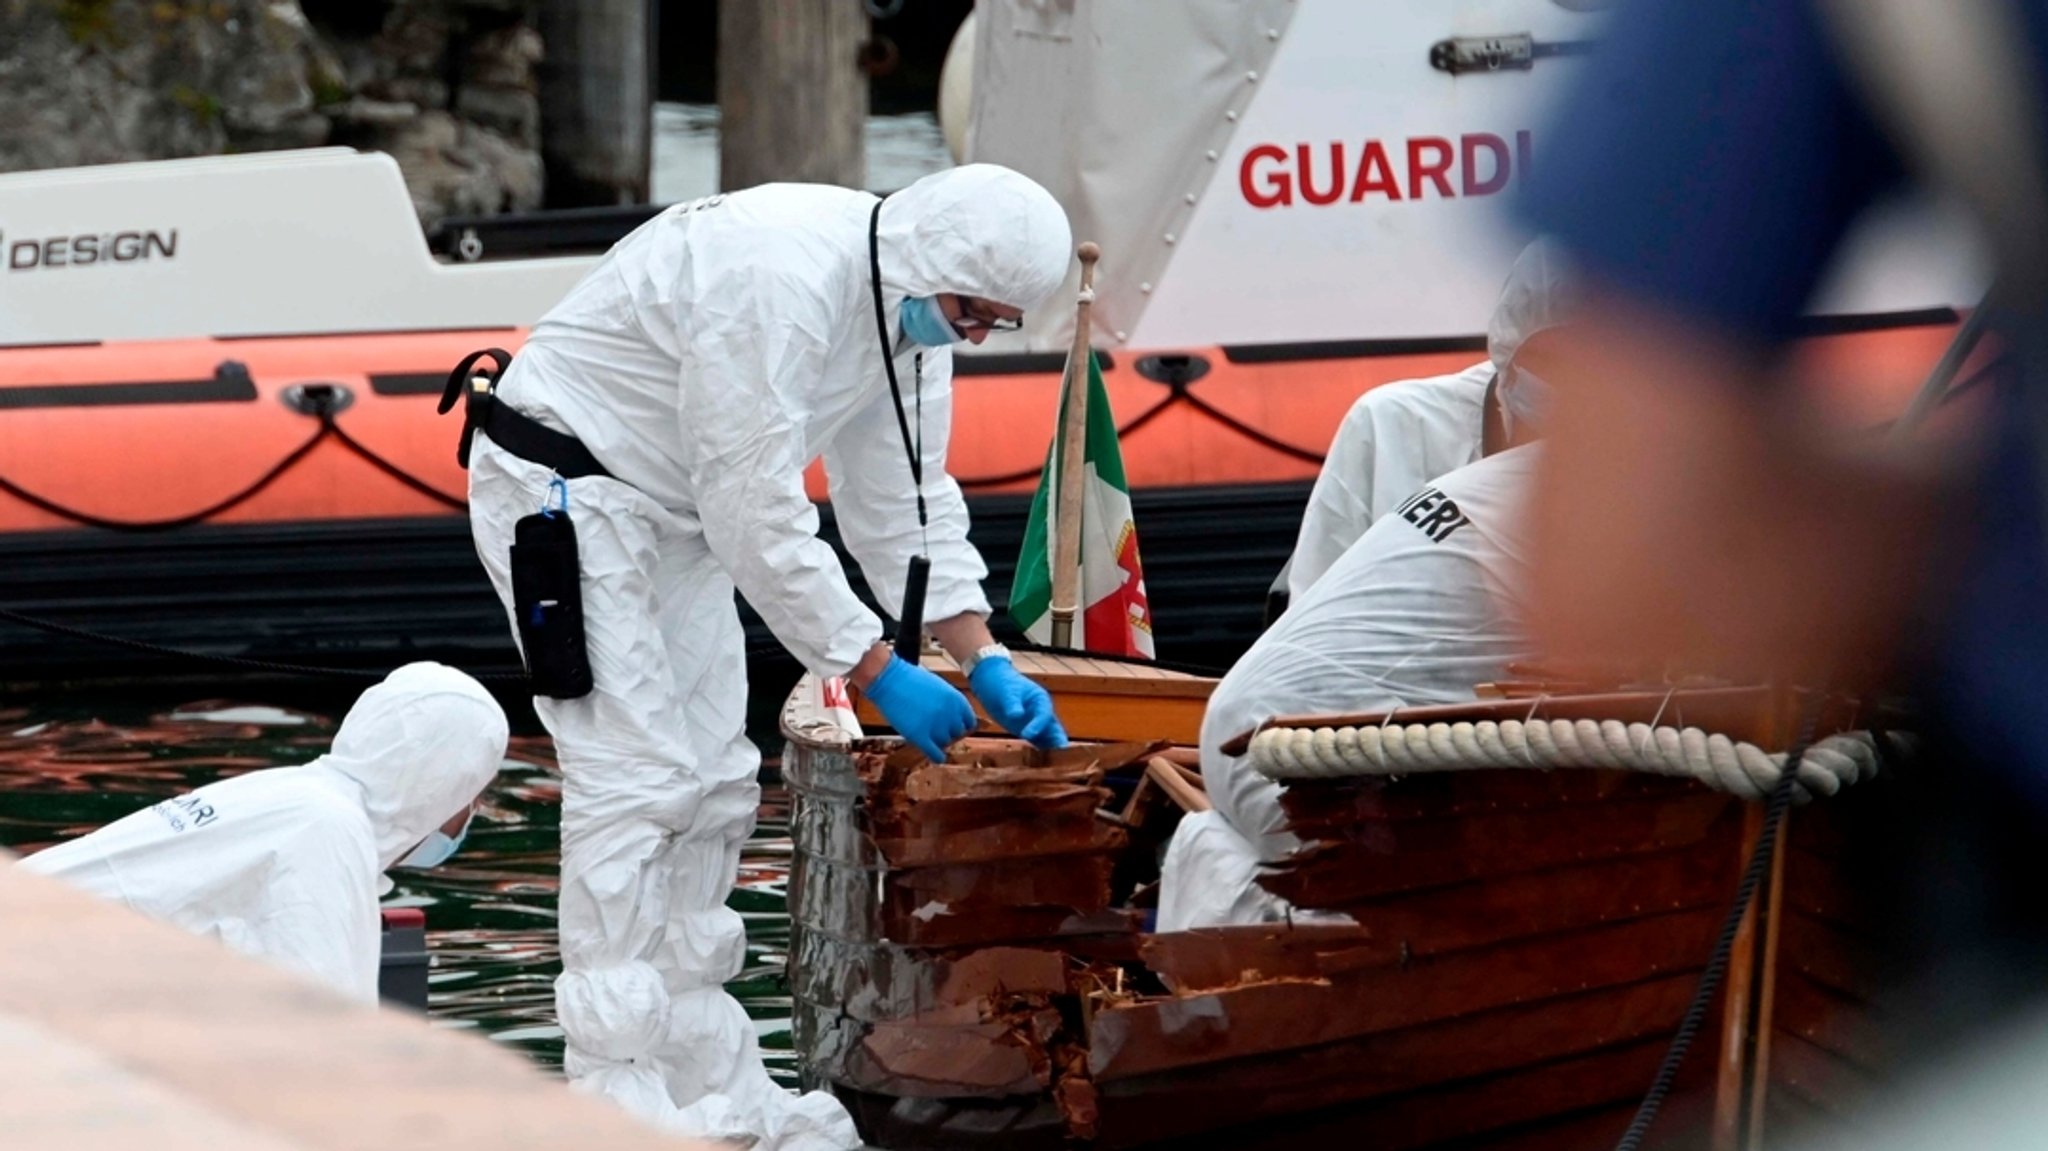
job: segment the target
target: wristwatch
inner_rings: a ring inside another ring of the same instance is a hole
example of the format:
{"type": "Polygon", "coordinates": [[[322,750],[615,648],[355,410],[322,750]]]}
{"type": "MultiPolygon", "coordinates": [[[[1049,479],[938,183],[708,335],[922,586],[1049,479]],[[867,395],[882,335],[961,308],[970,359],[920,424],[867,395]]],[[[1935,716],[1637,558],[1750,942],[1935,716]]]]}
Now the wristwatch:
{"type": "Polygon", "coordinates": [[[961,661],[961,672],[971,677],[973,671],[983,660],[997,657],[1009,659],[1011,654],[1008,648],[1000,643],[991,643],[980,648],[961,661]]]}

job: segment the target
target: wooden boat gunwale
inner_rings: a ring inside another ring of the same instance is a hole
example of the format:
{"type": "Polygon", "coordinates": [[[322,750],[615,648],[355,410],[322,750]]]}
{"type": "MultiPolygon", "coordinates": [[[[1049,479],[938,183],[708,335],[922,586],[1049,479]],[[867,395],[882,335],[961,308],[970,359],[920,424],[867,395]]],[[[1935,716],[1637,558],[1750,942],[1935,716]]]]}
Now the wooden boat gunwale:
{"type": "MultiPolygon", "coordinates": [[[[1065,956],[1069,993],[1060,995],[1048,968],[1004,1002],[1081,1004],[1088,1041],[1075,1070],[1034,1078],[1028,1061],[1010,1063],[1008,1077],[993,1073],[979,1100],[912,1077],[855,1083],[834,1081],[799,1037],[808,1078],[838,1090],[873,1124],[895,1123],[892,1099],[918,1099],[927,1118],[951,1113],[984,1124],[1030,1121],[1051,1142],[983,1143],[987,1146],[1052,1146],[1068,1135],[1059,1122],[1087,1114],[1098,1147],[1137,1146],[1158,1135],[1213,1136],[1221,1117],[1269,1125],[1273,1132],[1313,1129],[1322,1119],[1288,1110],[1329,1087],[1328,1079],[1291,1077],[1284,1067],[1384,1067],[1395,1051],[1409,1051],[1401,1071],[1417,1078],[1397,1090],[1379,1073],[1390,1094],[1343,1105],[1408,1132],[1389,1145],[1426,1146],[1445,1138],[1480,1138],[1495,1124],[1547,1123],[1548,1110],[1517,1092],[1561,1090],[1588,1114],[1610,1114],[1616,1132],[1662,1050],[1665,1023],[1650,1024],[1644,1010],[1670,1017],[1687,1000],[1733,890],[1737,865],[1754,843],[1755,806],[1691,782],[1588,769],[1583,772],[1472,771],[1426,781],[1372,778],[1323,786],[1385,794],[1471,792],[1424,823],[1454,821],[1486,807],[1487,777],[1518,776],[1532,813],[1553,810],[1563,819],[1584,808],[1543,806],[1539,790],[1554,785],[1592,801],[1615,792],[1596,776],[1625,776],[1631,788],[1697,796],[1693,803],[1725,811],[1707,838],[1576,862],[1554,861],[1520,879],[1454,880],[1449,888],[1420,887],[1404,897],[1422,914],[1446,893],[1471,904],[1462,921],[1469,925],[1495,897],[1491,885],[1534,892],[1578,868],[1595,885],[1616,866],[1636,871],[1652,862],[1680,881],[1694,860],[1713,861],[1711,883],[1694,876],[1674,906],[1630,908],[1626,891],[1606,910],[1586,904],[1552,922],[1538,918],[1511,927],[1535,933],[1494,940],[1482,931],[1417,947],[1399,929],[1384,935],[1370,926],[1218,928],[1178,935],[1078,936],[979,947],[968,943],[935,951],[906,942],[808,939],[794,883],[792,961],[853,963],[887,978],[859,1008],[841,1017],[831,1003],[835,975],[810,968],[793,985],[810,1039],[828,1025],[838,1054],[868,1043],[887,1053],[953,1051],[956,1062],[1018,1053],[1015,1027],[974,1008],[973,978],[960,974],[959,963],[979,964],[984,983],[1007,964],[1043,962],[1047,945],[1065,956]],[[1620,1031],[1584,1032],[1527,1066],[1486,1070],[1442,1044],[1540,1020],[1598,1019],[1619,1011],[1632,1021],[1620,1031]],[[1168,982],[1164,995],[1076,990],[1071,980],[1133,960],[1168,982]],[[1199,1021],[1213,1014],[1271,1021],[1264,1040],[1240,1035],[1222,1052],[1159,1043],[1202,1033],[1199,1021]],[[1485,1119],[1454,1133],[1422,1101],[1454,1098],[1485,1119]],[[1464,970],[1458,982],[1489,988],[1498,1001],[1462,1000],[1425,989],[1464,970]],[[1576,956],[1583,986],[1552,986],[1541,972],[1566,969],[1576,956]],[[1632,1067],[1627,1090],[1598,1087],[1591,1067],[1616,1072],[1632,1067]],[[1417,1006],[1417,994],[1466,1004],[1439,1019],[1417,1006]],[[1514,984],[1491,965],[1533,963],[1535,973],[1514,984]],[[1251,1083],[1264,1083],[1271,1102],[1242,1099],[1251,1083]],[[971,1048],[956,1047],[969,1025],[982,1029],[971,1048]],[[1430,1079],[1454,1066],[1465,1066],[1464,1079],[1430,1079]],[[899,1013],[905,1000],[923,1005],[907,1018],[899,1013]],[[1258,966],[1257,978],[1243,978],[1247,957],[1258,966]],[[870,1090],[894,1082],[894,1094],[870,1090]]],[[[1783,699],[1754,689],[1707,689],[1690,693],[1635,693],[1621,698],[1644,721],[1682,695],[1689,721],[1709,712],[1749,709],[1750,733],[1765,741],[1782,727],[1783,699]]],[[[851,758],[864,746],[822,722],[799,689],[785,710],[785,730],[794,741],[851,758]]],[[[1529,715],[1529,700],[1402,712],[1443,722],[1498,714],[1529,715]]],[[[1578,695],[1543,700],[1546,713],[1578,716],[1613,696],[1578,695]]],[[[1780,1072],[1745,1054],[1733,1073],[1759,1076],[1775,1098],[1786,1090],[1780,1072]]],[[[1712,1083],[1717,1059],[1703,1050],[1686,1080],[1694,1099],[1712,1083]]],[[[1793,1059],[1830,1071],[1848,1055],[1818,1047],[1793,1059]]],[[[833,781],[806,774],[806,754],[793,754],[793,792],[833,781]]],[[[1752,1044],[1730,1016],[1713,1040],[1768,1050],[1768,1041],[1752,1044]]],[[[1859,1019],[1825,1033],[1839,1047],[1867,1034],[1869,1024],[1859,1019]]],[[[1745,1006],[1774,993],[1769,979],[1741,992],[1745,1006]]],[[[843,804],[860,802],[842,779],[831,791],[843,804]]],[[[1814,998],[1802,986],[1792,991],[1794,1007],[1812,1007],[1814,998]]],[[[924,1138],[912,1128],[882,1128],[899,1138],[924,1138]]],[[[1779,966],[1795,969],[1795,959],[1775,951],[1779,966]]],[[[1856,710],[1843,705],[1837,717],[1846,723],[1856,710]]]]}

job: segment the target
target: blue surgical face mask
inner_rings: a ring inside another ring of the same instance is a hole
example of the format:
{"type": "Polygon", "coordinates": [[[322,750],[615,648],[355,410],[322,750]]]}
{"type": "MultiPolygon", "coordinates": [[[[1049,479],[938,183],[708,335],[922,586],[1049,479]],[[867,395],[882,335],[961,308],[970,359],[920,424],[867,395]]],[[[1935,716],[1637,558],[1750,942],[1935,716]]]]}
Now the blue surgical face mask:
{"type": "Polygon", "coordinates": [[[445,862],[457,852],[465,839],[473,818],[473,814],[452,838],[437,828],[433,831],[410,853],[395,865],[399,867],[414,869],[428,869],[436,867],[445,862]]]}
{"type": "Polygon", "coordinates": [[[947,320],[934,297],[905,298],[899,306],[899,316],[903,333],[915,343],[932,348],[944,347],[959,341],[962,337],[947,320]]]}

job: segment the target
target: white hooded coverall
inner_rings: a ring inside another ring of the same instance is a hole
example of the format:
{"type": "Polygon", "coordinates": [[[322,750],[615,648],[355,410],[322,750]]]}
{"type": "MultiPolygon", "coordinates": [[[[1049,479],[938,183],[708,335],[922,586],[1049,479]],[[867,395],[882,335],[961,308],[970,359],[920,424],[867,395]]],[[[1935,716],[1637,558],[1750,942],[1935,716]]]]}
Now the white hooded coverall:
{"type": "Polygon", "coordinates": [[[316,979],[364,1004],[376,1003],[381,929],[377,905],[385,871],[476,798],[501,767],[507,740],[507,721],[494,699],[470,677],[437,663],[405,665],[365,692],[342,721],[329,753],[301,766],[262,770],[214,783],[138,811],[84,837],[38,852],[19,865],[196,933],[217,938],[237,950],[316,979]]]}
{"type": "Polygon", "coordinates": [[[1508,664],[1530,654],[1522,623],[1527,579],[1525,520],[1521,513],[1541,444],[1502,452],[1440,477],[1381,519],[1235,664],[1210,697],[1200,736],[1201,771],[1214,811],[1182,820],[1164,862],[1159,923],[1160,930],[1260,921],[1288,914],[1285,903],[1246,882],[1262,863],[1278,863],[1301,844],[1286,828],[1278,784],[1255,771],[1246,758],[1224,755],[1220,745],[1278,715],[1356,713],[1472,700],[1475,685],[1504,677],[1508,664]]]}
{"type": "MultiPolygon", "coordinates": [[[[901,300],[952,292],[1028,309],[1055,292],[1071,258],[1069,227],[1055,200],[1027,178],[993,165],[970,165],[929,176],[883,201],[878,224],[883,313],[914,437],[921,432],[929,531],[920,534],[912,476],[885,373],[870,284],[869,227],[875,196],[830,186],[770,185],[673,207],[634,232],[539,322],[497,389],[500,401],[580,440],[612,475],[568,480],[595,691],[577,700],[536,699],[563,765],[561,936],[564,970],[555,987],[569,1076],[684,1134],[754,1136],[760,1149],[850,1147],[859,1142],[842,1107],[824,1093],[790,1097],[766,1074],[748,1015],[722,988],[744,962],[744,924],[725,904],[758,805],[758,752],[745,734],[745,659],[735,586],[811,673],[843,676],[882,635],[880,620],[852,592],[803,486],[806,464],[823,455],[841,537],[884,604],[899,604],[911,555],[931,557],[927,620],[988,611],[962,493],[945,471],[951,415],[951,352],[916,347],[900,335],[901,300]]],[[[479,554],[510,611],[509,551],[517,519],[541,509],[552,473],[478,437],[471,456],[471,515],[479,554]]]]}
{"type": "Polygon", "coordinates": [[[1539,400],[1512,365],[1522,345],[1537,334],[1564,322],[1577,302],[1576,280],[1560,247],[1545,239],[1528,244],[1511,268],[1488,324],[1488,359],[1451,375],[1390,383],[1370,389],[1354,402],[1336,432],[1307,504],[1296,547],[1287,569],[1290,600],[1296,601],[1381,517],[1432,479],[1482,458],[1487,387],[1494,382],[1506,429],[1512,434],[1517,419],[1532,419],[1539,400]]]}
{"type": "Polygon", "coordinates": [[[1389,383],[1369,389],[1352,404],[1333,438],[1306,507],[1296,547],[1287,568],[1290,602],[1298,601],[1374,522],[1433,478],[1481,458],[1485,395],[1497,369],[1490,359],[1449,375],[1389,383]]]}
{"type": "Polygon", "coordinates": [[[1508,663],[1526,655],[1521,608],[1526,581],[1525,542],[1520,507],[1537,455],[1533,444],[1468,463],[1395,500],[1386,484],[1406,465],[1426,467],[1467,449],[1476,460],[1483,447],[1483,392],[1491,378],[1509,436],[1540,421],[1545,391],[1515,360],[1535,335],[1568,322],[1579,303],[1579,282],[1558,245],[1540,238],[1522,250],[1508,273],[1488,327],[1489,361],[1453,377],[1391,385],[1367,393],[1352,410],[1319,479],[1291,574],[1291,607],[1233,668],[1210,698],[1201,735],[1202,770],[1214,810],[1184,819],[1167,847],[1158,920],[1161,930],[1273,920],[1300,914],[1253,882],[1257,872],[1301,846],[1286,828],[1277,784],[1219,750],[1222,743],[1278,715],[1376,711],[1470,700],[1476,684],[1501,677],[1508,663]],[[1331,566],[1318,574],[1314,557],[1347,533],[1358,533],[1331,566]]]}

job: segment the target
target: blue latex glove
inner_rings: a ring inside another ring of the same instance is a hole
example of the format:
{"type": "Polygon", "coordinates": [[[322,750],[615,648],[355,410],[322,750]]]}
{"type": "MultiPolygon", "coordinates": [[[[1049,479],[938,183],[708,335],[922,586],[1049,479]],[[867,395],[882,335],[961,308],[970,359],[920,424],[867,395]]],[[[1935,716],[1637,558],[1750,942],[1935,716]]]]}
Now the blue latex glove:
{"type": "Polygon", "coordinates": [[[1056,749],[1067,746],[1067,736],[1055,713],[1051,697],[1045,689],[1018,671],[1008,657],[992,656],[975,663],[969,682],[975,696],[990,716],[1006,730],[1042,749],[1056,749]]]}
{"type": "Polygon", "coordinates": [[[945,762],[945,747],[976,727],[977,719],[966,697],[940,677],[895,655],[864,693],[896,731],[934,762],[945,762]]]}

